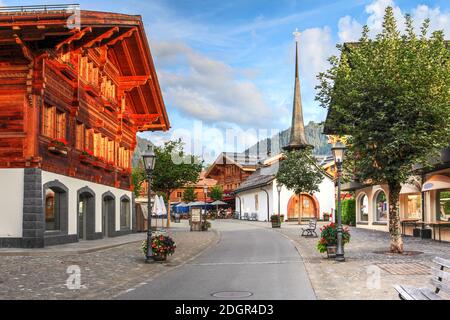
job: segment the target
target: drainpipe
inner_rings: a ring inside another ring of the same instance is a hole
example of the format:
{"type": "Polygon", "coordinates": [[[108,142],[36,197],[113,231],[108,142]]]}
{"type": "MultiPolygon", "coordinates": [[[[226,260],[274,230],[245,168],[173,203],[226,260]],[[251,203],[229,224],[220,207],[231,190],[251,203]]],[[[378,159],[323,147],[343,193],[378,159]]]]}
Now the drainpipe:
{"type": "Polygon", "coordinates": [[[240,197],[240,195],[239,197],[236,193],[236,196],[239,200],[239,220],[241,220],[241,209],[242,201],[240,197]]]}
{"type": "Polygon", "coordinates": [[[261,187],[260,189],[266,193],[267,197],[267,221],[270,221],[269,206],[269,195],[267,191],[266,189],[265,191],[265,189],[261,187]]]}

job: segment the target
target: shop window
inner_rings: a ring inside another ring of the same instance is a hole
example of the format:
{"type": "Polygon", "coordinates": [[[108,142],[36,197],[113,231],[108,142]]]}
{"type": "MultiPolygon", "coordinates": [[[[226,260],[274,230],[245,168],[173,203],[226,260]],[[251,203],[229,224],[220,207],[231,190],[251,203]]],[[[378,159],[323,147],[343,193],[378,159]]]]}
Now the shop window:
{"type": "Polygon", "coordinates": [[[368,208],[368,198],[366,194],[362,194],[364,195],[360,196],[358,206],[359,204],[359,220],[363,222],[367,222],[368,220],[369,209],[368,208]]]}
{"type": "Polygon", "coordinates": [[[375,215],[376,221],[383,222],[387,221],[388,213],[388,205],[386,196],[384,192],[379,190],[375,197],[375,215]]]}
{"type": "Polygon", "coordinates": [[[45,231],[56,231],[67,232],[68,200],[67,193],[68,195],[68,189],[58,181],[54,181],[48,183],[44,185],[43,189],[45,198],[44,197],[45,227],[45,231]]]}
{"type": "Polygon", "coordinates": [[[445,189],[447,190],[438,190],[437,193],[437,203],[438,207],[436,213],[437,211],[437,220],[444,221],[450,221],[450,189],[445,189]]]}
{"type": "Polygon", "coordinates": [[[421,194],[409,194],[405,196],[406,202],[405,212],[404,217],[407,219],[421,219],[422,214],[421,209],[421,194]]]}

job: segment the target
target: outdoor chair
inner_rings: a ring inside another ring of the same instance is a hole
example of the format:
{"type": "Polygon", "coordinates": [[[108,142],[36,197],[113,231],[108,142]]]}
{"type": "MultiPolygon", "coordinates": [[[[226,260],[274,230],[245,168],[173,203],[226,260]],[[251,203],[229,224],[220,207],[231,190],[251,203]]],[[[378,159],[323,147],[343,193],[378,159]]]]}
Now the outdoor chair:
{"type": "Polygon", "coordinates": [[[243,219],[245,220],[249,220],[249,214],[246,212],[245,211],[243,219]]]}
{"type": "Polygon", "coordinates": [[[318,237],[318,236],[315,230],[317,225],[317,219],[314,218],[314,219],[309,220],[309,224],[306,228],[302,228],[302,231],[301,236],[308,237],[318,237]]]}
{"type": "Polygon", "coordinates": [[[255,221],[257,221],[257,214],[255,213],[251,213],[250,220],[255,221]]]}
{"type": "Polygon", "coordinates": [[[398,292],[400,299],[405,300],[447,300],[450,295],[450,273],[448,270],[450,267],[450,260],[444,259],[437,256],[433,261],[438,267],[433,266],[431,269],[432,278],[430,281],[434,288],[434,290],[425,287],[421,288],[403,285],[395,285],[394,288],[398,292]],[[441,293],[444,292],[448,297],[444,297],[441,293]],[[444,268],[448,268],[447,271],[444,271],[444,268]]]}

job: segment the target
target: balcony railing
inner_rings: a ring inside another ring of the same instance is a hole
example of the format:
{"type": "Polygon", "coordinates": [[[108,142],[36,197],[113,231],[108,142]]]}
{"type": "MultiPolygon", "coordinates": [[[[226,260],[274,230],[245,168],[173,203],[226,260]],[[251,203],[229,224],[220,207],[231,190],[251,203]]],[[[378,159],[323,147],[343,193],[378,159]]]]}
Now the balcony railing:
{"type": "Polygon", "coordinates": [[[80,8],[80,4],[57,4],[55,5],[42,5],[20,6],[0,6],[0,14],[30,14],[38,12],[40,13],[53,12],[63,12],[72,11],[80,8]]]}

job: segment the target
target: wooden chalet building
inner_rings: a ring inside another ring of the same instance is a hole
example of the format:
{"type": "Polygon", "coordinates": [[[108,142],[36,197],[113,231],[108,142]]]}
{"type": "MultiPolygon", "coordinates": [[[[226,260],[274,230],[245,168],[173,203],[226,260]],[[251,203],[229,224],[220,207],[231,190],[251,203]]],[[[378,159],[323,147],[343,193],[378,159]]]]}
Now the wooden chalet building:
{"type": "Polygon", "coordinates": [[[34,247],[116,236],[132,232],[135,221],[131,180],[131,157],[136,144],[136,133],[140,131],[168,130],[170,126],[142,21],[140,16],[88,11],[73,12],[65,6],[35,6],[31,7],[4,7],[0,9],[0,202],[2,206],[0,217],[0,247],[34,247]]]}

